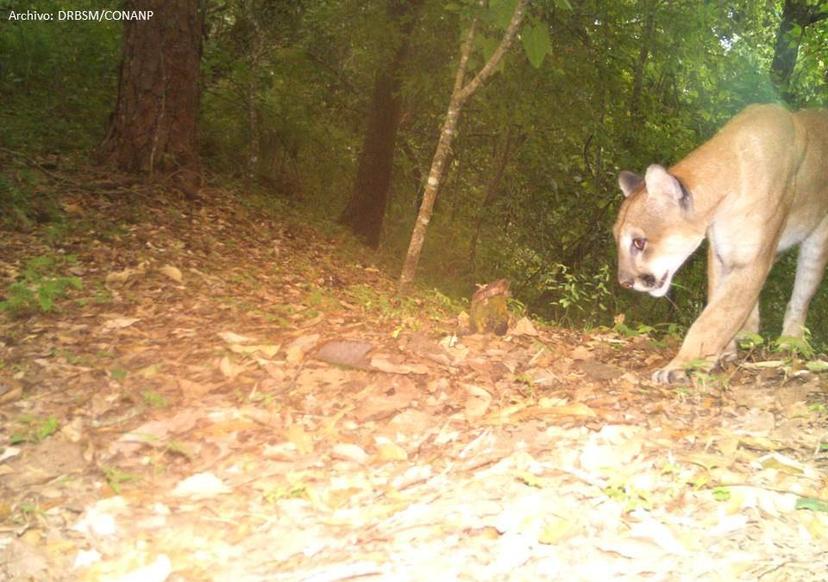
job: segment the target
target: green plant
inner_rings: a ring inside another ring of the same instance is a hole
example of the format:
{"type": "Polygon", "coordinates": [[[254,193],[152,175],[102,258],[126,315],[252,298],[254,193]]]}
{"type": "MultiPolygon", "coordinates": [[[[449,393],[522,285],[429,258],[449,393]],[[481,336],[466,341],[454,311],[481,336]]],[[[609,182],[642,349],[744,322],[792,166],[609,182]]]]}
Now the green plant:
{"type": "Polygon", "coordinates": [[[135,481],[139,479],[137,475],[123,471],[116,467],[103,467],[104,474],[108,485],[117,494],[121,494],[121,484],[135,481]]]}
{"type": "Polygon", "coordinates": [[[124,382],[128,375],[128,371],[124,369],[120,368],[114,368],[110,370],[110,375],[112,379],[120,383],[124,382]]]}
{"type": "Polygon", "coordinates": [[[800,356],[806,359],[814,358],[815,352],[808,339],[810,334],[806,331],[805,335],[801,338],[790,336],[782,336],[773,342],[772,347],[773,351],[780,352],[786,352],[800,356]]]}
{"type": "Polygon", "coordinates": [[[52,312],[55,308],[56,302],[66,296],[69,289],[82,289],[83,285],[82,281],[77,276],[62,276],[57,274],[58,269],[76,262],[76,257],[69,255],[48,254],[35,257],[29,260],[24,267],[21,279],[12,283],[6,290],[6,299],[0,302],[0,310],[17,317],[29,315],[36,312],[52,312]]]}
{"type": "Polygon", "coordinates": [[[169,402],[167,398],[160,394],[154,391],[150,390],[146,390],[141,393],[142,398],[146,405],[152,408],[163,408],[168,406],[169,402]]]}
{"type": "Polygon", "coordinates": [[[45,418],[40,418],[24,415],[17,421],[22,425],[21,429],[12,433],[10,439],[11,444],[19,444],[27,442],[35,444],[41,442],[56,432],[60,426],[58,420],[52,416],[45,418]]]}

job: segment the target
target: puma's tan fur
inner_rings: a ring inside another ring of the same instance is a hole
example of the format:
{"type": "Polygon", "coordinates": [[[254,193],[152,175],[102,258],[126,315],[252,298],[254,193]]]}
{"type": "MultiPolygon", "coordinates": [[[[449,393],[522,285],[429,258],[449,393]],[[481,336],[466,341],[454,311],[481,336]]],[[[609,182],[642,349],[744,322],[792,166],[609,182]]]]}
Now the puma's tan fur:
{"type": "Polygon", "coordinates": [[[688,332],[676,357],[652,377],[666,383],[684,377],[684,369],[690,362],[702,358],[715,361],[731,349],[738,331],[757,331],[759,323],[758,297],[777,254],[794,245],[800,245],[794,289],[784,317],[783,335],[801,337],[808,306],[821,281],[828,257],[828,110],[805,110],[794,114],[777,105],[751,105],[734,118],[711,139],[668,170],[655,164],[649,167],[644,178],[622,171],[618,181],[626,197],[613,230],[619,253],[619,282],[624,286],[662,297],[668,291],[673,275],[706,236],[709,241],[708,268],[708,304],[688,332]]]}

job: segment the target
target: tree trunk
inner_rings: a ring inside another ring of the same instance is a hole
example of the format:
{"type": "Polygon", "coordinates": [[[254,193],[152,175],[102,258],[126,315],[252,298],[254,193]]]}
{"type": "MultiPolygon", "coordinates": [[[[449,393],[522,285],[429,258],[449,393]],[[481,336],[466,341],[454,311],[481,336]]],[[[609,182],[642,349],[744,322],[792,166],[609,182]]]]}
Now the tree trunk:
{"type": "Polygon", "coordinates": [[[477,26],[477,18],[473,21],[462,47],[451,98],[427,180],[422,203],[413,229],[409,246],[399,281],[399,293],[406,293],[413,282],[423,245],[427,228],[431,218],[437,194],[456,129],[460,113],[464,104],[474,93],[492,74],[515,37],[523,19],[528,0],[518,0],[514,11],[501,43],[475,77],[465,84],[466,71],[473,44],[477,26]]]}
{"type": "Polygon", "coordinates": [[[124,171],[146,174],[152,179],[156,174],[174,175],[177,183],[189,191],[197,189],[199,180],[199,162],[197,150],[197,119],[200,93],[199,74],[202,41],[203,15],[198,0],[131,0],[125,7],[130,10],[153,11],[151,20],[135,20],[124,22],[123,51],[120,69],[118,96],[106,138],[101,147],[105,159],[124,171]]]}
{"type": "Polygon", "coordinates": [[[633,83],[628,110],[632,124],[637,125],[640,120],[640,116],[641,105],[640,101],[643,88],[646,65],[650,52],[650,45],[655,29],[655,15],[656,7],[654,6],[649,8],[645,17],[644,25],[642,30],[641,43],[638,56],[635,65],[633,73],[633,83]]]}
{"type": "Polygon", "coordinates": [[[492,159],[493,172],[486,185],[484,200],[478,210],[478,215],[473,236],[470,244],[469,261],[473,273],[476,260],[477,248],[484,220],[490,207],[498,197],[507,165],[511,158],[513,142],[512,137],[513,132],[510,125],[505,130],[499,137],[495,144],[492,159]]]}
{"type": "Polygon", "coordinates": [[[340,223],[349,226],[353,232],[370,246],[375,249],[379,244],[392,176],[396,137],[400,121],[401,101],[400,93],[401,85],[400,69],[408,53],[417,12],[422,5],[422,0],[390,0],[388,6],[389,21],[399,24],[400,43],[392,58],[376,72],[372,103],[351,198],[340,217],[340,223]]]}
{"type": "Polygon", "coordinates": [[[809,25],[828,17],[828,9],[820,7],[820,3],[810,3],[806,0],[785,0],[782,16],[776,36],[774,55],[770,71],[771,79],[784,101],[793,105],[794,97],[790,87],[791,78],[795,67],[799,49],[805,28],[809,25]]]}
{"type": "Polygon", "coordinates": [[[249,51],[248,92],[247,98],[249,133],[250,140],[247,164],[247,178],[251,183],[256,179],[261,147],[261,137],[258,106],[258,85],[257,78],[262,50],[262,35],[257,15],[257,10],[252,0],[248,0],[247,7],[247,14],[251,27],[251,35],[249,51]]]}

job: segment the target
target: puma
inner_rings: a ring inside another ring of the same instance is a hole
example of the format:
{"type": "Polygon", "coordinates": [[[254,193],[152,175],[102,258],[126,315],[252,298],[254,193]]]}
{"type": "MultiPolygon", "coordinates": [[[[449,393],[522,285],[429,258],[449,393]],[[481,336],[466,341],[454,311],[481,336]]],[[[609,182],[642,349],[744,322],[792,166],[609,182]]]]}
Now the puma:
{"type": "Polygon", "coordinates": [[[800,244],[794,287],[784,316],[783,335],[802,337],[807,309],[822,279],[828,257],[828,109],[813,109],[792,113],[778,105],[751,105],[727,123],[715,136],[668,169],[658,165],[649,165],[643,178],[626,170],[619,175],[619,184],[625,197],[613,230],[618,249],[618,276],[621,286],[659,297],[666,295],[677,270],[707,237],[709,243],[707,305],[689,330],[677,355],[663,368],[653,373],[653,381],[666,383],[684,380],[686,366],[699,358],[714,362],[735,350],[735,338],[740,331],[757,332],[759,327],[758,297],[778,253],[800,244]]]}

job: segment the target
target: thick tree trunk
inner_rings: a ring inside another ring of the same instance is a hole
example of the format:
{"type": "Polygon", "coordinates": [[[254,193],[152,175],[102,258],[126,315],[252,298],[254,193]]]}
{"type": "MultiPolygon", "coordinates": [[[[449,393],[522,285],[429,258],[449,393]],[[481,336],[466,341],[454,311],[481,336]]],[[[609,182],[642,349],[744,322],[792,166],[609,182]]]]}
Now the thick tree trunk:
{"type": "Polygon", "coordinates": [[[782,16],[776,36],[774,55],[770,71],[771,79],[785,102],[793,104],[794,96],[790,87],[790,82],[796,63],[800,46],[805,29],[809,25],[828,17],[828,8],[806,0],[785,0],[782,16]]]}
{"type": "Polygon", "coordinates": [[[122,55],[117,102],[102,149],[104,158],[124,171],[146,174],[151,177],[157,174],[175,174],[180,185],[194,189],[198,186],[197,120],[199,101],[199,68],[201,53],[203,16],[198,0],[132,0],[126,4],[128,9],[153,11],[153,17],[147,21],[127,21],[124,26],[122,55]]]}
{"type": "Polygon", "coordinates": [[[422,5],[422,0],[389,0],[388,15],[391,21],[399,24],[400,43],[392,58],[376,73],[371,109],[359,159],[357,173],[351,197],[340,218],[341,223],[350,227],[353,232],[370,246],[376,248],[379,244],[391,181],[396,138],[400,120],[401,102],[400,92],[401,86],[400,69],[405,60],[409,50],[411,34],[416,20],[416,13],[422,5]]]}
{"type": "Polygon", "coordinates": [[[451,146],[455,134],[460,113],[464,104],[474,93],[492,74],[515,37],[523,19],[528,0],[518,0],[510,22],[500,44],[475,77],[465,84],[466,71],[473,44],[477,26],[477,19],[473,21],[462,47],[451,98],[427,180],[422,203],[413,229],[409,246],[399,281],[399,293],[406,293],[413,282],[423,245],[428,224],[429,224],[451,146]]]}

